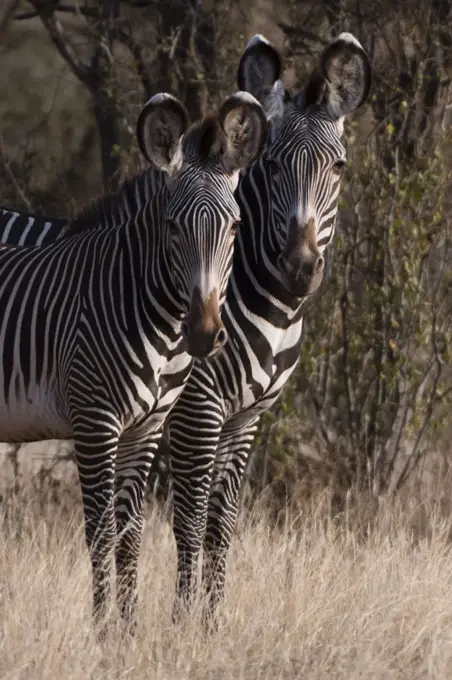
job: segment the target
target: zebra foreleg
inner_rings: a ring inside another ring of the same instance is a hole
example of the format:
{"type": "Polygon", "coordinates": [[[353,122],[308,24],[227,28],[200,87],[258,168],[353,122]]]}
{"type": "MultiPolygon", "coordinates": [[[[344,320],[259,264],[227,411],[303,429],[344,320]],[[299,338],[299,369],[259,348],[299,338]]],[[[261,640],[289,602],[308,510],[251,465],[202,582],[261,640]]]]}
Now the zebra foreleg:
{"type": "Polygon", "coordinates": [[[172,458],[172,476],[174,505],[173,528],[177,549],[177,574],[176,597],[173,609],[173,621],[177,622],[180,618],[181,614],[190,610],[197,591],[197,576],[198,562],[205,530],[207,514],[208,491],[215,458],[215,450],[212,446],[209,450],[203,448],[202,462],[196,456],[185,453],[180,459],[180,449],[172,458]]]}
{"type": "Polygon", "coordinates": [[[182,400],[178,404],[177,419],[170,420],[170,437],[174,511],[173,530],[177,547],[177,574],[176,597],[173,610],[173,622],[178,621],[182,613],[189,611],[196,593],[198,561],[206,528],[208,498],[215,457],[215,453],[221,428],[221,415],[213,411],[211,403],[209,413],[198,412],[185,415],[182,400]]]}
{"type": "Polygon", "coordinates": [[[120,613],[127,626],[127,633],[133,634],[136,627],[137,583],[137,568],[142,539],[143,523],[143,510],[147,481],[153,458],[157,448],[161,433],[154,434],[139,439],[121,438],[119,445],[116,469],[115,500],[115,508],[117,535],[117,539],[115,555],[116,563],[117,597],[120,613]]]}
{"type": "Polygon", "coordinates": [[[205,624],[209,626],[215,625],[219,605],[224,597],[224,592],[227,554],[230,546],[237,516],[240,494],[240,489],[246,464],[257,426],[253,423],[242,427],[239,431],[231,432],[229,427],[222,432],[217,450],[215,466],[209,497],[206,528],[203,550],[203,587],[207,597],[204,613],[205,624]]]}
{"type": "Polygon", "coordinates": [[[92,432],[86,434],[75,431],[74,436],[75,453],[82,493],[85,523],[85,537],[91,560],[93,585],[93,615],[98,631],[102,632],[106,619],[107,607],[110,597],[111,558],[116,536],[116,529],[114,511],[114,468],[118,437],[110,432],[101,433],[93,443],[92,432]]]}

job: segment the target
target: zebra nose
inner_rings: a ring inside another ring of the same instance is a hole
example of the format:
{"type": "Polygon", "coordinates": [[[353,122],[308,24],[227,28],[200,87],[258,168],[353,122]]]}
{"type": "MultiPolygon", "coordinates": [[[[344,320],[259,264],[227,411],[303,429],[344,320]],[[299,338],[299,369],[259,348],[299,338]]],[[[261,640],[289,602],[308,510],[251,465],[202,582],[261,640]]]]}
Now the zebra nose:
{"type": "Polygon", "coordinates": [[[311,262],[307,262],[302,265],[300,275],[309,281],[314,281],[314,279],[318,279],[322,274],[324,266],[324,258],[321,256],[316,256],[311,262]]]}
{"type": "Polygon", "coordinates": [[[280,271],[284,274],[288,276],[297,278],[301,267],[293,265],[284,255],[279,255],[277,262],[277,266],[280,271]]]}
{"type": "Polygon", "coordinates": [[[220,328],[217,333],[214,342],[214,346],[219,349],[224,346],[227,341],[228,335],[227,337],[227,332],[225,328],[220,328]]]}
{"type": "Polygon", "coordinates": [[[321,256],[319,256],[311,262],[306,264],[303,269],[305,276],[312,276],[318,274],[323,270],[324,264],[324,258],[321,256]]]}
{"type": "Polygon", "coordinates": [[[199,358],[211,357],[224,345],[227,339],[227,333],[221,319],[218,295],[216,289],[212,290],[208,295],[202,296],[199,287],[195,287],[191,297],[189,312],[182,321],[181,328],[181,332],[185,339],[188,353],[194,357],[199,358]]]}
{"type": "Polygon", "coordinates": [[[216,329],[194,328],[189,322],[183,321],[181,325],[181,333],[187,344],[187,349],[189,354],[196,358],[203,358],[212,356],[224,346],[227,341],[228,336],[226,330],[222,324],[216,329]]]}
{"type": "Polygon", "coordinates": [[[311,262],[298,262],[294,265],[289,261],[283,255],[279,255],[277,262],[278,269],[289,276],[293,276],[296,278],[308,278],[321,273],[324,267],[324,258],[320,256],[315,257],[311,262]]]}
{"type": "Polygon", "coordinates": [[[277,265],[280,272],[283,286],[292,294],[298,297],[304,297],[309,295],[317,289],[323,279],[324,257],[310,253],[311,257],[307,258],[299,257],[287,258],[283,255],[278,256],[277,265]]]}
{"type": "Polygon", "coordinates": [[[286,259],[281,255],[279,255],[277,259],[277,266],[280,271],[285,273],[289,273],[289,268],[290,266],[286,259]]]}

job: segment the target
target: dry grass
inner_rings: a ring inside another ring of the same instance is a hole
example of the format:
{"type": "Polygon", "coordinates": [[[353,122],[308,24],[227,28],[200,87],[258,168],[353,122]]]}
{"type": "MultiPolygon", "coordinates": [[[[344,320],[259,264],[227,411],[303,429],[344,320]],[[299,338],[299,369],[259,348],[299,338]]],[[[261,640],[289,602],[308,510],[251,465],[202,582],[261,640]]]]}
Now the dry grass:
{"type": "Polygon", "coordinates": [[[415,514],[393,509],[381,509],[368,537],[360,540],[343,526],[324,521],[325,513],[318,511],[301,522],[301,529],[271,532],[261,515],[242,523],[230,557],[227,597],[220,629],[207,638],[201,631],[198,610],[190,623],[173,626],[170,619],[175,575],[175,552],[170,526],[157,511],[147,523],[140,573],[139,629],[135,640],[123,643],[114,631],[101,647],[90,630],[90,573],[79,516],[70,520],[62,513],[38,520],[22,510],[21,520],[4,518],[0,539],[0,677],[9,680],[91,678],[216,679],[341,678],[347,679],[452,678],[452,560],[449,547],[449,523],[431,515],[426,539],[413,539],[412,527],[415,514]]]}

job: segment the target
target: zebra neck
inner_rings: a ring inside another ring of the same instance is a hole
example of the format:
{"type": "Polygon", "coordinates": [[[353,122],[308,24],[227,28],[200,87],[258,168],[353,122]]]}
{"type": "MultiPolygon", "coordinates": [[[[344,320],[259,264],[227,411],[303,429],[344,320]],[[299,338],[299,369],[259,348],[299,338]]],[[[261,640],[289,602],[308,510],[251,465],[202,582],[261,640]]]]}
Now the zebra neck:
{"type": "Polygon", "coordinates": [[[291,324],[294,318],[299,318],[302,300],[290,294],[281,283],[277,267],[277,259],[281,251],[278,246],[277,225],[272,207],[270,177],[263,160],[253,166],[249,172],[244,175],[239,186],[238,197],[241,213],[241,223],[234,251],[234,261],[230,295],[242,300],[249,311],[270,320],[277,316],[282,324],[291,324]]]}
{"type": "MultiPolygon", "coordinates": [[[[137,292],[142,305],[152,316],[160,309],[159,315],[165,317],[165,324],[171,323],[174,329],[180,328],[180,321],[183,311],[183,304],[178,290],[174,281],[174,269],[171,259],[170,245],[163,218],[165,214],[168,197],[166,186],[161,186],[138,213],[135,219],[130,221],[127,229],[128,235],[126,242],[132,269],[130,278],[138,284],[137,292]]],[[[125,279],[123,284],[126,288],[130,283],[125,279]]]]}
{"type": "MultiPolygon", "coordinates": [[[[98,317],[111,315],[111,304],[103,299],[106,290],[120,312],[117,317],[123,327],[133,335],[137,333],[150,337],[162,333],[175,340],[180,331],[182,308],[181,298],[174,284],[167,236],[162,217],[167,195],[164,189],[156,192],[149,202],[143,202],[136,213],[118,225],[94,230],[87,230],[75,237],[79,244],[79,248],[88,248],[93,254],[88,260],[87,273],[88,280],[87,298],[98,317]]],[[[73,246],[69,238],[59,242],[60,249],[67,247],[70,253],[73,246]]]]}

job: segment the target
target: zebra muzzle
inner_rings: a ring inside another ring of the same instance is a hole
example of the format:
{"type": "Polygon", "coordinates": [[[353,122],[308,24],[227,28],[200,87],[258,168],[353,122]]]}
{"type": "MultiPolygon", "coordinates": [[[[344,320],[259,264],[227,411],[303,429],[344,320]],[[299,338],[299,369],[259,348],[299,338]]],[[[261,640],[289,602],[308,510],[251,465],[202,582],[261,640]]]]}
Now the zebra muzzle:
{"type": "Polygon", "coordinates": [[[186,341],[188,354],[196,358],[205,358],[213,355],[224,345],[227,340],[227,332],[221,320],[218,296],[216,289],[211,292],[207,298],[203,298],[199,288],[195,288],[192,297],[189,312],[182,323],[181,330],[182,334],[186,341]]]}
{"type": "Polygon", "coordinates": [[[281,277],[281,281],[289,293],[298,297],[304,297],[313,293],[319,286],[323,279],[324,269],[324,260],[317,246],[317,238],[315,222],[312,217],[305,226],[301,228],[295,221],[290,225],[288,242],[284,251],[278,258],[277,264],[281,277]]]}

